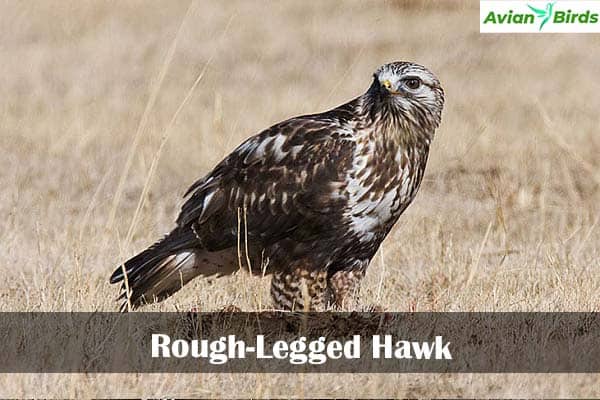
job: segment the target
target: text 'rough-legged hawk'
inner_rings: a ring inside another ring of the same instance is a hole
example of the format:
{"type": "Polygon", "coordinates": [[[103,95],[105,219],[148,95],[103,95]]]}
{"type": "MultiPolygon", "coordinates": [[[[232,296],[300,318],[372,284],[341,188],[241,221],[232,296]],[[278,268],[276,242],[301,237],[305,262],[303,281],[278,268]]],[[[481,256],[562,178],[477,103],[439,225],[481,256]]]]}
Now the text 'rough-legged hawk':
{"type": "Polygon", "coordinates": [[[161,240],[117,268],[110,279],[111,283],[122,282],[123,309],[161,300],[171,295],[196,276],[219,275],[231,273],[244,265],[257,272],[272,275],[271,292],[275,309],[323,310],[330,306],[349,309],[370,261],[398,218],[414,199],[423,177],[430,145],[441,120],[444,92],[437,78],[423,66],[407,62],[393,62],[376,70],[372,84],[364,94],[345,104],[326,112],[292,118],[277,124],[246,140],[204,177],[190,187],[173,231],[161,240]]]}

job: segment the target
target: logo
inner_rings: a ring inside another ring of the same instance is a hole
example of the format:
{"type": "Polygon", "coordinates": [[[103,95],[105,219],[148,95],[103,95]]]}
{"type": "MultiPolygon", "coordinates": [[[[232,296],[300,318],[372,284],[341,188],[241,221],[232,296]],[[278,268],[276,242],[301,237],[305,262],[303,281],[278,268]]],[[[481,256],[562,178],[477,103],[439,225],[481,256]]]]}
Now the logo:
{"type": "Polygon", "coordinates": [[[548,3],[546,6],[545,10],[542,10],[534,7],[528,4],[528,6],[533,12],[537,14],[537,17],[542,19],[542,21],[539,28],[539,31],[541,31],[543,27],[548,21],[552,17],[552,13],[553,7],[555,3],[548,3]]]}
{"type": "Polygon", "coordinates": [[[502,0],[480,0],[480,31],[494,33],[522,32],[526,33],[549,32],[600,32],[600,1],[591,0],[579,1],[574,0],[540,1],[502,0]]]}

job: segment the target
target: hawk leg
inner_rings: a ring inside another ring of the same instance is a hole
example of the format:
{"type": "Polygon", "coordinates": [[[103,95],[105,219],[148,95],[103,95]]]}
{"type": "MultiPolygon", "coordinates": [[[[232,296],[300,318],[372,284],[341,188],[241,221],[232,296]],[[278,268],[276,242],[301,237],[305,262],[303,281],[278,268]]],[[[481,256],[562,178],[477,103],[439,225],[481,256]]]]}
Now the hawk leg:
{"type": "Polygon", "coordinates": [[[281,310],[296,310],[325,311],[329,303],[330,294],[327,285],[327,271],[323,271],[314,269],[308,269],[304,267],[295,267],[290,271],[274,272],[271,283],[271,294],[274,307],[281,310]]]}
{"type": "Polygon", "coordinates": [[[355,310],[358,306],[358,300],[360,288],[360,284],[366,273],[362,270],[340,270],[332,275],[329,279],[329,286],[333,295],[333,301],[336,308],[344,310],[355,310]]]}

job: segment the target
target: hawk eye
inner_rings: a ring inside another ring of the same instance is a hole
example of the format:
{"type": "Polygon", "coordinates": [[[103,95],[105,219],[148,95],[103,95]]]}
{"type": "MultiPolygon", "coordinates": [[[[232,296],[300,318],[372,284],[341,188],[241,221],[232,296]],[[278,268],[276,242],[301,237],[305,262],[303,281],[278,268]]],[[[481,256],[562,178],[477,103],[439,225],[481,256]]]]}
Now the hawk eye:
{"type": "Polygon", "coordinates": [[[404,82],[405,82],[405,84],[409,89],[414,90],[418,89],[421,85],[421,80],[418,78],[407,78],[404,82]]]}

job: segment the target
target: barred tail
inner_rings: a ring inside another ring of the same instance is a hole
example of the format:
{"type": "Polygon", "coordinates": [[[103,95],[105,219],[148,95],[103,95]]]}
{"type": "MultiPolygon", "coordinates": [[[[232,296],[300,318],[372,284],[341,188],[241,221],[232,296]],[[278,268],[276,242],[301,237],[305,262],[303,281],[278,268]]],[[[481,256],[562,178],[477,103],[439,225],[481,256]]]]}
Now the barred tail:
{"type": "Polygon", "coordinates": [[[110,279],[111,284],[122,282],[121,287],[122,292],[117,300],[123,300],[120,311],[128,311],[128,301],[133,309],[145,304],[160,301],[170,296],[181,288],[198,274],[197,267],[197,259],[195,247],[199,243],[191,230],[176,229],[164,238],[141,253],[128,260],[114,271],[110,279]],[[129,288],[129,297],[127,293],[127,287],[129,288]],[[125,275],[127,279],[127,285],[125,281],[125,275]]]}

